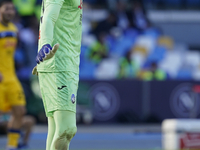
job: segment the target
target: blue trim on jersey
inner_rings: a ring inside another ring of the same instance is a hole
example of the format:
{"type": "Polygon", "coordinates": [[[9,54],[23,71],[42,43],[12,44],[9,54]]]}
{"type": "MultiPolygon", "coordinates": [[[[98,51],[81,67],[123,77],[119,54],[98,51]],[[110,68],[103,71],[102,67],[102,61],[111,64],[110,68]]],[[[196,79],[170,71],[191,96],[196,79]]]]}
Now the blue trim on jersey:
{"type": "Polygon", "coordinates": [[[17,35],[17,33],[12,31],[3,31],[5,32],[0,32],[0,38],[11,37],[16,37],[17,35]]]}

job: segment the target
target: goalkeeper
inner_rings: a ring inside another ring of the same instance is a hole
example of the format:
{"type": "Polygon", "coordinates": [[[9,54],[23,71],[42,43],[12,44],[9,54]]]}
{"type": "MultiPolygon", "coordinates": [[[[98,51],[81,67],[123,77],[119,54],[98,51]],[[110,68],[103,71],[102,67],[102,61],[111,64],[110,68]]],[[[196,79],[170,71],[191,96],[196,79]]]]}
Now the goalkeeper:
{"type": "Polygon", "coordinates": [[[77,130],[76,125],[76,101],[79,77],[79,71],[80,53],[82,30],[82,0],[43,0],[41,17],[40,22],[39,48],[38,53],[36,58],[37,66],[33,70],[32,74],[38,74],[41,93],[46,114],[48,118],[48,133],[46,145],[46,150],[68,150],[71,139],[73,138],[77,130]]]}

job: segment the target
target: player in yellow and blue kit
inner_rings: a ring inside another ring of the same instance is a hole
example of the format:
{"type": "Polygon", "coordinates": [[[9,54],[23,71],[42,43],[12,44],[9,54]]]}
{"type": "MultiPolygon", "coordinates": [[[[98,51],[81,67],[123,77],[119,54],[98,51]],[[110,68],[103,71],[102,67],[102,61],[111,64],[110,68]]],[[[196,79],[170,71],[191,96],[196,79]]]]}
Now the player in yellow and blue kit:
{"type": "Polygon", "coordinates": [[[21,129],[23,115],[25,114],[25,98],[22,87],[19,81],[16,76],[15,72],[14,63],[14,54],[17,43],[17,29],[14,24],[10,22],[13,17],[14,17],[15,13],[15,9],[13,4],[11,0],[0,0],[0,75],[0,110],[1,111],[5,113],[11,110],[11,117],[8,124],[8,137],[7,150],[16,150],[18,145],[18,140],[20,136],[20,127],[21,129]]]}
{"type": "Polygon", "coordinates": [[[43,0],[42,7],[42,12],[40,22],[40,26],[39,47],[37,56],[35,61],[39,64],[33,70],[33,74],[38,74],[41,92],[45,110],[46,114],[48,118],[48,135],[47,139],[46,150],[68,150],[70,141],[74,136],[77,130],[76,125],[76,101],[79,77],[80,49],[81,45],[82,27],[82,7],[83,3],[82,0],[43,0]]]}

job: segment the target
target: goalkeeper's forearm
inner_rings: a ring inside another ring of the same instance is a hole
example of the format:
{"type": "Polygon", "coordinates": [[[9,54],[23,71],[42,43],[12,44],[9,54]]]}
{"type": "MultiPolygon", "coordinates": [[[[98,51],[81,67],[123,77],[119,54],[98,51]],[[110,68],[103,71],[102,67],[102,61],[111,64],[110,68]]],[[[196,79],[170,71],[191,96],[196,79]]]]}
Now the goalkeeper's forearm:
{"type": "Polygon", "coordinates": [[[50,44],[52,47],[53,35],[54,31],[54,27],[55,23],[58,18],[60,11],[61,8],[64,1],[65,0],[47,0],[44,5],[44,14],[42,19],[40,35],[41,41],[40,45],[42,46],[46,44],[50,44]]]}

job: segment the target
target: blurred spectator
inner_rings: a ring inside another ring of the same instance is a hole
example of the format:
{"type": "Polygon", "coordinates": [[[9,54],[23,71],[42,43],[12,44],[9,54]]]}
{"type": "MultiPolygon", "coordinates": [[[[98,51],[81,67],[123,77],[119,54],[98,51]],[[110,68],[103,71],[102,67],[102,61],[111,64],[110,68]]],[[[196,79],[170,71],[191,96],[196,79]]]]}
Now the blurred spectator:
{"type": "Polygon", "coordinates": [[[127,52],[124,58],[123,56],[120,60],[120,68],[118,78],[122,79],[123,78],[136,78],[138,70],[139,70],[139,67],[132,57],[132,55],[133,55],[131,50],[127,52]]]}
{"type": "Polygon", "coordinates": [[[115,12],[111,11],[110,10],[108,17],[104,20],[98,23],[96,27],[92,32],[93,33],[97,36],[102,32],[109,33],[112,28],[117,26],[117,20],[115,12]]]}
{"type": "Polygon", "coordinates": [[[97,35],[97,40],[89,49],[89,57],[93,62],[97,63],[97,64],[101,62],[102,60],[103,59],[108,57],[108,48],[105,41],[106,35],[106,33],[104,32],[102,32],[97,35]]]}
{"type": "Polygon", "coordinates": [[[159,42],[157,44],[164,47],[169,50],[172,50],[174,47],[174,42],[172,38],[168,36],[161,36],[159,37],[157,42],[159,42]]]}
{"type": "Polygon", "coordinates": [[[149,68],[145,70],[141,70],[138,74],[138,78],[142,80],[150,81],[153,80],[166,80],[167,78],[167,73],[164,71],[158,68],[158,66],[157,62],[152,62],[149,68]]]}
{"type": "Polygon", "coordinates": [[[117,0],[117,7],[116,11],[117,17],[117,23],[118,27],[119,27],[124,30],[128,28],[130,25],[130,24],[127,14],[128,13],[127,10],[125,1],[121,0],[117,0]]]}
{"type": "Polygon", "coordinates": [[[13,2],[17,10],[17,12],[21,17],[21,21],[24,27],[27,27],[29,25],[31,17],[35,15],[38,19],[38,21],[40,17],[41,3],[43,1],[39,0],[13,0],[13,2]]]}
{"type": "Polygon", "coordinates": [[[146,29],[150,26],[150,23],[146,15],[146,11],[144,7],[143,2],[139,0],[134,0],[132,3],[131,9],[127,14],[130,24],[131,27],[135,28],[140,31],[142,31],[146,29]]]}
{"type": "Polygon", "coordinates": [[[13,0],[13,2],[17,10],[17,11],[20,15],[21,16],[30,16],[34,14],[34,11],[35,7],[34,7],[36,3],[36,0],[25,0],[27,1],[21,0],[13,0]]]}

